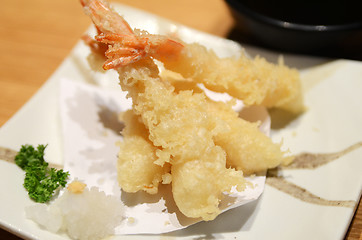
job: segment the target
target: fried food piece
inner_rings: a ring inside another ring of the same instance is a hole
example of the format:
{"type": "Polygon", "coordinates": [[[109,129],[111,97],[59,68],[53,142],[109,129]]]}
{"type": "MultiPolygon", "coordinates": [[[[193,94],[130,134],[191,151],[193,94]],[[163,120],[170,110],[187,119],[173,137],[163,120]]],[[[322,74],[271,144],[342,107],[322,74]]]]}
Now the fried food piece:
{"type": "MultiPolygon", "coordinates": [[[[183,90],[176,93],[173,86],[163,79],[149,76],[147,74],[153,75],[157,72],[155,64],[148,61],[134,63],[122,68],[122,71],[118,70],[122,85],[133,95],[133,110],[143,122],[149,134],[148,138],[153,143],[157,158],[157,164],[163,166],[171,163],[172,189],[175,202],[183,214],[190,217],[200,217],[205,220],[210,220],[216,217],[220,212],[218,204],[222,197],[223,192],[230,191],[231,187],[237,185],[239,189],[245,189],[245,182],[242,172],[226,168],[226,152],[214,143],[214,137],[219,133],[229,131],[229,127],[221,118],[210,115],[206,106],[208,100],[204,93],[194,93],[189,90],[183,90]],[[218,176],[218,181],[212,186],[206,183],[214,176],[218,176]]],[[[130,149],[122,148],[120,154],[128,154],[130,149]]],[[[125,142],[129,137],[125,135],[125,142]]],[[[122,171],[129,171],[126,167],[122,171]]],[[[135,154],[136,150],[130,154],[135,154]]]]}
{"type": "Polygon", "coordinates": [[[251,59],[243,54],[238,58],[233,57],[227,58],[220,58],[211,50],[206,49],[204,46],[195,43],[185,45],[178,57],[176,61],[170,61],[164,62],[165,68],[181,74],[184,78],[190,78],[199,83],[203,83],[208,89],[218,92],[226,92],[236,98],[243,100],[244,104],[249,105],[261,105],[270,108],[274,107],[279,108],[296,113],[300,113],[304,108],[299,74],[297,70],[289,68],[281,61],[276,65],[268,62],[263,58],[259,57],[251,59]]]}
{"type": "Polygon", "coordinates": [[[127,111],[122,114],[122,119],[126,126],[123,130],[122,133],[124,140],[118,143],[120,150],[118,156],[117,170],[118,174],[118,182],[124,191],[134,193],[138,191],[143,190],[151,194],[156,194],[158,191],[158,186],[161,181],[162,183],[162,176],[170,171],[170,166],[166,164],[162,167],[153,163],[157,160],[157,158],[155,153],[157,148],[147,139],[147,131],[136,115],[131,111],[127,111]]]}
{"type": "MultiPolygon", "coordinates": [[[[259,123],[251,123],[239,117],[237,112],[232,109],[233,102],[226,103],[222,102],[216,102],[208,99],[206,106],[209,113],[215,117],[221,119],[226,122],[230,130],[222,132],[215,135],[214,140],[215,144],[222,147],[225,151],[227,155],[227,165],[241,171],[246,175],[264,171],[269,168],[273,168],[281,164],[289,164],[294,158],[290,156],[286,156],[286,152],[280,150],[281,144],[276,144],[271,141],[272,140],[259,130],[259,123]]],[[[195,92],[200,92],[202,91],[194,82],[176,75],[168,71],[162,75],[162,76],[175,87],[175,90],[179,92],[186,87],[193,90],[195,92]]]]}
{"type": "MultiPolygon", "coordinates": [[[[133,31],[125,21],[103,0],[81,0],[87,14],[91,17],[97,28],[98,32],[96,39],[99,43],[108,45],[108,49],[105,53],[107,60],[103,66],[104,69],[114,68],[119,74],[120,86],[132,99],[132,112],[126,112],[123,117],[126,127],[123,131],[124,140],[120,145],[118,164],[119,182],[123,190],[132,192],[142,190],[152,193],[157,192],[157,186],[163,179],[172,180],[172,190],[175,202],[182,213],[189,217],[213,220],[220,212],[218,205],[224,193],[230,191],[234,185],[241,191],[247,186],[241,170],[249,173],[274,167],[285,161],[279,146],[258,131],[258,125],[240,119],[232,110],[230,104],[216,103],[207,98],[204,92],[198,89],[196,83],[202,83],[207,87],[216,91],[224,91],[235,97],[243,99],[248,104],[259,104],[270,107],[274,106],[281,107],[290,106],[299,95],[298,80],[297,74],[283,65],[276,66],[259,59],[254,60],[229,58],[220,59],[212,52],[196,44],[187,45],[164,36],[153,35],[143,31],[133,31]],[[184,85],[177,84],[178,80],[161,76],[154,59],[160,61],[168,68],[188,77],[184,85]],[[171,165],[171,177],[169,171],[171,165]]],[[[290,110],[299,111],[297,102],[290,110]]]]}
{"type": "MultiPolygon", "coordinates": [[[[244,170],[249,173],[273,167],[280,164],[284,158],[279,146],[259,131],[257,124],[240,119],[232,109],[230,104],[219,102],[214,102],[207,98],[203,92],[198,93],[188,90],[177,90],[165,79],[158,77],[150,77],[157,75],[157,67],[153,62],[145,60],[123,67],[122,71],[118,70],[122,86],[133,95],[133,111],[138,115],[148,132],[148,138],[155,147],[156,155],[159,159],[153,161],[159,165],[171,164],[172,184],[172,190],[175,202],[182,213],[189,217],[200,217],[204,220],[213,220],[220,212],[218,205],[222,197],[223,192],[229,192],[232,186],[236,186],[241,190],[245,188],[246,181],[243,177],[243,172],[237,170],[244,170]],[[244,146],[244,151],[238,150],[244,146]],[[231,166],[237,169],[227,168],[231,166]]],[[[131,150],[122,148],[120,154],[131,150]]],[[[134,124],[135,120],[125,124],[134,124]]],[[[122,170],[127,172],[127,167],[122,170]]]]}
{"type": "Polygon", "coordinates": [[[103,69],[115,69],[138,61],[147,57],[151,57],[160,61],[164,64],[165,68],[181,74],[184,78],[190,78],[199,83],[203,83],[208,89],[218,92],[226,92],[232,96],[241,100],[247,105],[260,105],[270,108],[280,108],[298,114],[304,110],[303,100],[299,74],[297,70],[286,67],[281,59],[278,64],[273,64],[260,57],[251,59],[242,52],[240,57],[220,58],[212,51],[197,43],[187,44],[179,40],[174,39],[168,36],[150,34],[145,31],[133,30],[124,19],[111,9],[108,3],[103,0],[81,0],[86,14],[90,16],[96,26],[99,34],[95,37],[98,43],[85,37],[86,41],[95,52],[102,53],[106,49],[105,44],[109,46],[105,53],[107,60],[103,65],[103,69]]]}
{"type": "Polygon", "coordinates": [[[245,190],[246,182],[241,171],[237,171],[233,169],[225,167],[225,153],[220,147],[216,147],[206,154],[203,159],[198,160],[194,160],[179,164],[173,164],[171,170],[173,178],[172,184],[172,188],[174,199],[180,211],[188,217],[197,218],[201,217],[204,221],[213,220],[221,212],[218,206],[223,196],[223,192],[230,192],[232,186],[238,186],[238,190],[241,191],[245,190]]]}
{"type": "Polygon", "coordinates": [[[249,175],[255,173],[265,171],[266,169],[273,168],[281,164],[289,164],[293,159],[293,157],[287,156],[285,152],[281,151],[280,144],[276,144],[268,137],[259,130],[259,124],[249,122],[239,117],[237,113],[224,103],[220,102],[210,102],[208,106],[209,108],[209,112],[223,119],[230,126],[230,131],[220,133],[215,136],[215,143],[223,148],[227,154],[227,165],[238,170],[242,170],[245,175],[249,175]]]}

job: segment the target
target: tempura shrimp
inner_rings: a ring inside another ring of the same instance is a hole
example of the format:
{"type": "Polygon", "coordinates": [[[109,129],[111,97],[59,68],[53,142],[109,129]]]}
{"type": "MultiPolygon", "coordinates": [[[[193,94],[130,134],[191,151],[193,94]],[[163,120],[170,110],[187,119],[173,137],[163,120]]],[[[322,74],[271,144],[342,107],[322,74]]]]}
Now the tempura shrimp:
{"type": "Polygon", "coordinates": [[[219,58],[214,52],[199,44],[195,43],[185,45],[176,61],[170,61],[164,62],[165,68],[181,74],[185,78],[192,78],[195,82],[204,84],[209,89],[218,92],[226,92],[235,98],[243,100],[243,103],[248,106],[253,105],[261,105],[270,108],[280,108],[295,113],[300,113],[304,110],[299,74],[297,70],[286,67],[281,59],[278,64],[273,64],[260,57],[252,59],[248,57],[242,52],[239,58],[232,57],[228,58],[219,58]]]}
{"type": "MultiPolygon", "coordinates": [[[[187,89],[188,84],[181,89],[176,89],[173,82],[162,76],[154,59],[161,61],[164,65],[184,75],[187,68],[193,65],[197,54],[191,59],[187,59],[188,50],[192,46],[165,36],[153,35],[143,31],[133,31],[125,20],[121,17],[103,0],[81,0],[86,13],[91,17],[98,31],[96,39],[99,44],[105,44],[109,47],[105,54],[108,59],[103,66],[106,69],[114,69],[119,73],[120,86],[132,99],[132,115],[124,115],[126,124],[133,124],[133,129],[126,127],[123,133],[124,141],[120,143],[119,162],[119,185],[126,191],[144,190],[150,193],[156,193],[158,184],[171,182],[174,200],[180,211],[188,217],[212,220],[220,213],[218,206],[224,192],[229,192],[235,185],[239,191],[244,190],[247,184],[242,172],[251,173],[279,165],[287,159],[278,144],[274,144],[268,137],[260,133],[257,124],[241,120],[232,112],[230,104],[213,102],[201,91],[193,91],[194,84],[190,84],[191,89],[187,89]],[[138,176],[137,181],[130,181],[124,178],[131,175],[138,176]],[[178,63],[186,68],[179,70],[175,69],[178,63]],[[164,177],[172,175],[170,181],[163,181],[164,177]],[[145,168],[150,168],[149,172],[143,177],[145,168]],[[236,149],[245,149],[246,154],[236,149]]],[[[189,81],[202,82],[207,86],[211,75],[224,71],[218,67],[199,64],[209,73],[204,76],[196,70],[190,73],[195,78],[189,81]]],[[[254,84],[251,90],[268,95],[264,89],[258,90],[258,84],[254,84]]],[[[203,57],[210,60],[213,53],[208,51],[203,57]]],[[[279,91],[277,87],[269,92],[279,91]]],[[[221,89],[229,92],[231,88],[221,89]]]]}
{"type": "MultiPolygon", "coordinates": [[[[103,65],[104,69],[115,69],[149,56],[161,61],[167,69],[180,73],[184,78],[191,78],[195,81],[203,84],[212,91],[225,92],[236,98],[243,100],[245,105],[260,105],[270,108],[280,108],[297,114],[304,110],[303,100],[299,74],[297,70],[289,68],[281,61],[277,64],[273,64],[260,57],[251,59],[243,54],[238,58],[220,58],[212,51],[197,43],[187,44],[178,39],[174,39],[167,36],[150,34],[144,31],[133,31],[126,21],[114,11],[110,7],[104,0],[81,0],[87,14],[91,17],[97,28],[98,32],[96,39],[100,45],[105,44],[109,46],[105,54],[108,59],[103,65]]],[[[104,46],[97,49],[103,52],[104,46]]]]}

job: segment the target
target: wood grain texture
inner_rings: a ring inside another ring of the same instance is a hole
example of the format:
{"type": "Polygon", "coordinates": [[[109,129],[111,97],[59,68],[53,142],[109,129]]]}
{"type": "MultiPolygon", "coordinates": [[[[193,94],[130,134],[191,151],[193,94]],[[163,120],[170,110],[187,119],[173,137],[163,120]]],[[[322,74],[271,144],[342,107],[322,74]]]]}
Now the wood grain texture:
{"type": "MultiPolygon", "coordinates": [[[[0,10],[0,65],[0,126],[10,119],[50,76],[69,53],[84,32],[90,24],[90,20],[84,15],[77,0],[12,0],[2,2],[0,10]]],[[[219,36],[226,36],[234,24],[225,3],[221,0],[167,0],[117,0],[117,1],[161,16],[191,27],[219,36]]],[[[359,207],[345,239],[362,239],[361,233],[362,227],[362,211],[359,207]]],[[[20,238],[0,228],[0,239],[16,240],[20,238]]]]}

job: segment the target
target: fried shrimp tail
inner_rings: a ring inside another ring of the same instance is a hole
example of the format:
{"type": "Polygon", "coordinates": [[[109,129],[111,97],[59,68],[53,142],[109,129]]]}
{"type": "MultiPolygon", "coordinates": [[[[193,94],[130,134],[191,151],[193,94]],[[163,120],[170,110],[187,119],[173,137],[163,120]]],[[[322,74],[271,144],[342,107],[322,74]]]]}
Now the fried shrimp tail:
{"type": "MultiPolygon", "coordinates": [[[[159,59],[174,59],[183,48],[183,44],[180,42],[165,36],[150,34],[144,31],[134,31],[124,19],[109,6],[108,2],[101,0],[81,0],[84,11],[92,20],[97,29],[98,34],[94,39],[101,45],[105,44],[109,47],[104,53],[107,59],[103,66],[105,70],[118,68],[138,61],[149,56],[159,59]]],[[[97,47],[96,49],[105,49],[102,47],[97,47]]]]}

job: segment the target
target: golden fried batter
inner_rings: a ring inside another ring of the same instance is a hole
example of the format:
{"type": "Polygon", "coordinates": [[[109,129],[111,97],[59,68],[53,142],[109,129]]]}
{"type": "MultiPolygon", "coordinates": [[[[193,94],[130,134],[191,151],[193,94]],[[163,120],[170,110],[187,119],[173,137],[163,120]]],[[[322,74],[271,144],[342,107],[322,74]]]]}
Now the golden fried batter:
{"type": "Polygon", "coordinates": [[[208,89],[218,92],[226,92],[236,98],[243,100],[244,104],[249,105],[261,105],[269,108],[274,107],[290,111],[294,113],[299,113],[304,110],[299,74],[297,70],[289,68],[281,61],[276,65],[266,61],[264,58],[258,57],[251,59],[243,54],[238,58],[231,57],[229,58],[220,58],[212,51],[199,44],[195,43],[186,45],[176,61],[170,61],[164,62],[165,68],[179,73],[186,78],[190,78],[199,83],[203,83],[208,89]]]}
{"type": "Polygon", "coordinates": [[[162,175],[170,171],[170,166],[166,165],[162,167],[153,163],[157,158],[155,154],[157,148],[147,139],[147,131],[142,123],[138,122],[138,117],[132,111],[128,111],[122,114],[122,119],[126,125],[122,132],[124,138],[123,142],[119,143],[120,149],[120,153],[118,157],[117,172],[118,170],[118,181],[124,191],[134,193],[140,190],[143,190],[151,194],[157,193],[159,184],[162,180],[162,175]]]}
{"type": "Polygon", "coordinates": [[[280,149],[280,144],[276,144],[258,130],[258,123],[252,123],[242,119],[232,109],[230,103],[215,102],[209,99],[197,84],[201,83],[209,89],[219,92],[225,92],[234,97],[243,100],[246,105],[260,105],[268,107],[279,107],[296,113],[301,111],[303,107],[298,72],[288,68],[282,63],[274,65],[261,58],[250,59],[245,56],[238,58],[218,58],[215,53],[198,44],[188,44],[163,36],[153,35],[143,31],[134,31],[108,4],[105,0],[81,0],[86,13],[91,17],[98,30],[97,40],[99,45],[95,42],[88,41],[99,52],[108,57],[102,68],[118,70],[121,89],[127,92],[133,103],[132,110],[124,113],[122,119],[127,127],[122,131],[123,141],[119,143],[120,148],[118,163],[119,184],[124,191],[131,192],[142,190],[152,194],[157,192],[159,183],[172,183],[172,191],[175,202],[181,212],[188,217],[212,220],[220,213],[219,203],[225,192],[229,192],[234,185],[240,192],[244,190],[247,183],[243,177],[243,173],[250,174],[268,169],[290,161],[280,149]],[[166,69],[175,72],[176,76],[161,75],[154,59],[161,61],[166,69]],[[105,45],[109,48],[104,53],[105,45]]]}

